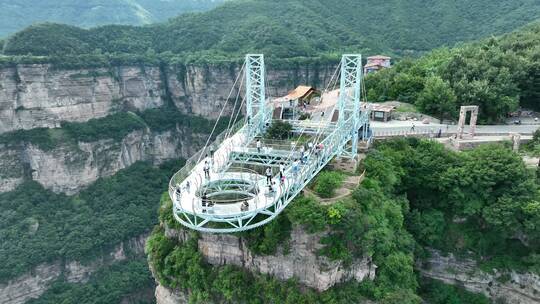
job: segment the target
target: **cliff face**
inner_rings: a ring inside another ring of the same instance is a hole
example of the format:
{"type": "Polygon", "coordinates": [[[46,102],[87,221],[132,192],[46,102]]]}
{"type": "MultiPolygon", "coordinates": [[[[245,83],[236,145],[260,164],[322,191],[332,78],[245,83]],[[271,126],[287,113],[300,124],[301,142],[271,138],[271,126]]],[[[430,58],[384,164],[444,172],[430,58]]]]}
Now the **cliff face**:
{"type": "Polygon", "coordinates": [[[148,131],[135,131],[130,133],[119,142],[110,139],[87,143],[80,142],[75,146],[68,144],[59,146],[49,151],[43,150],[33,144],[23,144],[16,147],[0,147],[0,175],[2,181],[0,185],[0,192],[12,190],[23,181],[26,175],[52,191],[73,194],[97,180],[98,178],[112,175],[120,170],[128,167],[138,161],[148,161],[158,164],[166,160],[182,157],[186,158],[193,154],[206,138],[206,134],[198,134],[186,129],[176,129],[160,133],[156,133],[148,131]]]}
{"type": "MultiPolygon", "coordinates": [[[[349,266],[345,266],[340,262],[329,261],[326,257],[317,255],[317,251],[322,247],[320,240],[323,234],[310,234],[306,232],[299,226],[295,226],[291,232],[289,243],[290,250],[285,254],[281,248],[276,254],[262,256],[253,254],[248,248],[245,240],[235,235],[201,234],[198,243],[199,250],[208,263],[216,266],[229,265],[235,265],[246,269],[250,272],[268,274],[278,279],[283,280],[294,278],[300,283],[308,287],[323,291],[339,283],[354,280],[361,281],[367,279],[374,279],[376,267],[368,258],[357,260],[349,266]]],[[[187,295],[181,292],[175,291],[163,286],[157,286],[156,291],[157,304],[182,303],[187,303],[187,295]]],[[[187,231],[166,229],[165,235],[183,242],[189,238],[187,231]]]]}
{"type": "Polygon", "coordinates": [[[504,272],[487,273],[480,270],[474,260],[468,259],[458,259],[452,255],[446,256],[442,256],[438,251],[432,251],[431,258],[423,265],[419,269],[422,275],[434,279],[440,280],[448,284],[457,284],[472,292],[481,293],[494,300],[501,298],[508,304],[533,304],[540,303],[540,276],[530,273],[504,272]]]}
{"type": "Polygon", "coordinates": [[[51,65],[42,64],[40,65],[20,65],[16,67],[0,69],[0,133],[20,129],[29,129],[39,127],[57,127],[61,121],[86,121],[92,118],[103,117],[115,111],[125,108],[142,110],[162,106],[163,102],[161,96],[163,86],[161,81],[159,68],[153,67],[144,68],[130,67],[121,67],[114,69],[55,70],[51,65]]]}
{"type": "MultiPolygon", "coordinates": [[[[83,122],[93,118],[98,118],[122,110],[143,110],[162,106],[169,98],[177,107],[187,114],[201,115],[207,118],[216,118],[221,108],[227,104],[227,98],[237,76],[240,71],[237,66],[226,67],[206,66],[160,67],[139,67],[127,66],[123,67],[69,70],[60,70],[46,64],[33,64],[0,69],[0,133],[16,130],[40,127],[58,127],[61,121],[70,121],[83,122]]],[[[286,70],[267,70],[268,94],[274,96],[282,95],[299,83],[308,83],[321,86],[329,81],[334,71],[334,67],[325,66],[317,67],[297,68],[286,70]]],[[[232,99],[237,95],[234,91],[232,99]]]]}
{"type": "Polygon", "coordinates": [[[26,274],[11,280],[4,284],[0,284],[0,303],[7,304],[22,304],[30,299],[38,297],[46,291],[51,283],[63,276],[67,282],[71,283],[86,282],[92,273],[96,272],[101,266],[128,259],[126,252],[127,250],[132,254],[140,255],[144,253],[144,244],[148,235],[143,235],[119,244],[111,251],[88,263],[82,263],[78,261],[69,261],[64,263],[61,261],[39,265],[26,274]]]}

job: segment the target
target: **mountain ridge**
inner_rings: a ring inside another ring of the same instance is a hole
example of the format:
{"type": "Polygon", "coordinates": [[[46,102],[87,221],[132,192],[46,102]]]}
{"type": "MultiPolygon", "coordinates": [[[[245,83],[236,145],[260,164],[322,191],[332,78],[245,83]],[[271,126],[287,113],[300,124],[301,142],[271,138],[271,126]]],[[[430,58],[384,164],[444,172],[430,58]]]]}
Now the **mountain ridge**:
{"type": "Polygon", "coordinates": [[[47,1],[23,0],[0,0],[0,37],[6,36],[33,24],[37,22],[51,22],[64,23],[85,28],[109,24],[118,24],[141,25],[164,21],[170,18],[186,12],[203,11],[213,8],[225,0],[158,0],[154,1],[148,0],[90,0],[86,1],[76,0],[55,0],[53,4],[47,1]]]}
{"type": "Polygon", "coordinates": [[[353,1],[261,0],[244,0],[227,2],[208,12],[185,14],[163,23],[140,27],[108,25],[87,30],[55,24],[49,24],[32,26],[9,37],[2,52],[7,55],[19,55],[60,56],[103,53],[116,54],[127,54],[148,57],[153,54],[166,54],[170,57],[219,58],[241,57],[244,53],[259,52],[271,57],[281,58],[310,57],[353,51],[372,54],[381,52],[400,56],[417,54],[438,47],[504,33],[514,30],[540,18],[540,4],[533,0],[502,0],[496,4],[483,0],[472,3],[465,0],[459,0],[450,4],[441,0],[434,0],[428,7],[424,0],[409,0],[406,5],[396,0],[376,4],[374,0],[353,1]]]}

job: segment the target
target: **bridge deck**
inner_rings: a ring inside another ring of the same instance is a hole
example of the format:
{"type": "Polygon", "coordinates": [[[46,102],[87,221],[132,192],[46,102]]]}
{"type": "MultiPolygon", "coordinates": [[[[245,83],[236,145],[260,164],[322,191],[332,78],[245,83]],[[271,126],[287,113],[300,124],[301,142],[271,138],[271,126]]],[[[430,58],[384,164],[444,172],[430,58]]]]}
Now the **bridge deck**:
{"type": "Polygon", "coordinates": [[[337,152],[335,145],[349,140],[340,137],[336,131],[322,141],[324,145],[317,155],[312,151],[304,151],[304,162],[297,161],[302,153],[275,149],[265,149],[260,152],[255,148],[241,147],[250,145],[242,130],[223,142],[215,153],[213,158],[207,157],[197,164],[186,179],[174,187],[170,193],[174,203],[174,217],[184,225],[197,230],[209,232],[231,232],[245,230],[266,223],[278,214],[292,199],[322,168],[337,152]],[[256,186],[257,190],[251,198],[228,204],[215,204],[210,207],[205,207],[197,190],[202,188],[209,182],[220,180],[232,180],[238,179],[252,182],[256,186]],[[250,158],[242,160],[245,164],[251,161],[255,164],[268,167],[268,160],[279,159],[284,165],[285,181],[281,182],[278,173],[272,176],[273,191],[270,190],[265,176],[256,173],[232,172],[227,171],[235,157],[242,154],[250,158]],[[207,227],[208,222],[225,223],[233,227],[228,229],[207,227]],[[205,162],[212,163],[209,178],[205,178],[205,162]],[[268,219],[255,223],[254,218],[258,215],[267,215],[268,219]],[[248,204],[248,208],[242,209],[242,205],[245,200],[248,204]]]}

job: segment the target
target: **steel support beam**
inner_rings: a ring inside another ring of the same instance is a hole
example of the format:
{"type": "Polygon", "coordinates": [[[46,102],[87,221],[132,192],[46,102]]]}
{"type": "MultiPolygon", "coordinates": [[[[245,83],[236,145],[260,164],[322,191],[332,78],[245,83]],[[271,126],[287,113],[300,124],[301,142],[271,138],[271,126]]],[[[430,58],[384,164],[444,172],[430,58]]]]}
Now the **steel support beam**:
{"type": "Polygon", "coordinates": [[[250,131],[254,134],[263,134],[268,118],[268,110],[266,105],[264,56],[261,54],[248,54],[246,57],[246,103],[246,115],[250,125],[250,131]],[[260,118],[256,120],[254,118],[258,113],[260,118]]]}
{"type": "Polygon", "coordinates": [[[347,54],[342,56],[341,64],[340,95],[338,101],[338,109],[339,113],[338,122],[338,128],[342,129],[346,121],[352,120],[352,128],[347,131],[351,133],[352,147],[350,151],[339,151],[347,156],[352,157],[356,155],[358,140],[358,131],[361,127],[360,120],[360,101],[362,74],[362,60],[361,55],[355,54],[347,54]]]}

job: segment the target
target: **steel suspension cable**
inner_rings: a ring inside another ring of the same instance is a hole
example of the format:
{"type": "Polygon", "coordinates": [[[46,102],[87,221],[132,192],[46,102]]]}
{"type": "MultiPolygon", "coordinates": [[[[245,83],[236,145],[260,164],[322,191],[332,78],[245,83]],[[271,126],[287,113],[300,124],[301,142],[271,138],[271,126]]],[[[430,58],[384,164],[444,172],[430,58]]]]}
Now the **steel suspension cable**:
{"type": "MultiPolygon", "coordinates": [[[[237,103],[243,87],[244,79],[246,78],[242,77],[239,88],[238,89],[233,107],[233,111],[232,111],[226,131],[226,135],[225,137],[226,139],[231,132],[231,130],[230,130],[234,124],[231,124],[235,115],[234,113],[235,111],[239,111],[237,107],[237,103]]],[[[242,75],[244,69],[245,63],[240,70],[238,75],[242,75]]]]}
{"type": "MultiPolygon", "coordinates": [[[[325,87],[325,91],[328,91],[328,88],[332,85],[332,81],[334,81],[333,91],[337,85],[337,81],[338,77],[334,77],[337,75],[341,68],[341,61],[336,68],[332,77],[328,83],[326,89],[325,87]]],[[[322,129],[322,118],[319,124],[315,139],[315,143],[318,143],[322,134],[323,134],[322,129]]],[[[315,148],[316,148],[314,144],[310,152],[311,154],[315,148]]],[[[334,110],[335,112],[335,107],[337,104],[336,102],[336,105],[334,105],[334,110]]],[[[338,95],[338,100],[337,102],[339,102],[339,97],[338,95]]],[[[332,111],[332,117],[333,115],[334,111],[333,113],[332,111]]],[[[330,117],[330,121],[331,123],[331,119],[330,117]]]]}
{"type": "MultiPolygon", "coordinates": [[[[329,87],[331,86],[332,82],[337,83],[337,77],[335,77],[338,73],[341,67],[341,62],[336,68],[333,74],[324,91],[325,92],[327,92],[329,87]]],[[[315,143],[317,143],[322,133],[322,124],[323,120],[321,119],[319,122],[316,135],[316,139],[315,143]]],[[[301,131],[297,141],[301,141],[300,140],[304,134],[305,129],[306,130],[307,126],[305,126],[301,131]]],[[[287,158],[289,162],[292,156],[295,151],[292,148],[287,158]]],[[[310,155],[312,153],[315,148],[314,144],[310,151],[310,155]]],[[[321,98],[321,104],[322,102],[322,96],[321,98]]]]}
{"type": "MultiPolygon", "coordinates": [[[[224,106],[221,110],[210,134],[202,150],[200,151],[202,151],[201,155],[199,155],[197,162],[197,164],[201,161],[202,157],[205,153],[204,152],[208,146],[209,143],[215,131],[221,117],[226,107],[224,106]]],[[[241,74],[238,74],[236,79],[235,80],[227,98],[228,101],[238,81],[242,76],[241,74]]],[[[245,61],[243,65],[242,64],[242,69],[243,69],[245,65],[245,61]]]]}

